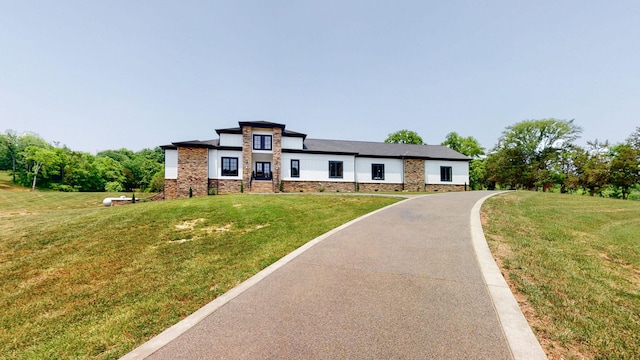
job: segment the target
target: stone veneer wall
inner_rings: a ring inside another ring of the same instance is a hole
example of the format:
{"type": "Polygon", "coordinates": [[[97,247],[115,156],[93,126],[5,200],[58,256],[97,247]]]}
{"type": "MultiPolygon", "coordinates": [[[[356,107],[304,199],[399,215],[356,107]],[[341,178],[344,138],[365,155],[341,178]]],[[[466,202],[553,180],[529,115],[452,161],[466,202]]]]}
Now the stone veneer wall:
{"type": "Polygon", "coordinates": [[[298,192],[320,192],[323,188],[325,192],[355,192],[356,186],[354,182],[330,182],[308,181],[283,181],[283,192],[291,193],[298,192]]]}
{"type": "Polygon", "coordinates": [[[426,191],[433,192],[458,192],[465,191],[465,187],[464,185],[442,184],[427,184],[426,187],[426,191]]]}
{"type": "Polygon", "coordinates": [[[273,128],[273,144],[272,148],[273,152],[272,163],[272,169],[273,177],[272,182],[273,186],[272,191],[278,194],[279,190],[279,183],[280,185],[282,166],[281,162],[282,146],[282,128],[273,128]]]}
{"type": "MultiPolygon", "coordinates": [[[[210,179],[209,184],[210,188],[217,188],[217,194],[237,194],[241,193],[241,191],[243,180],[231,180],[219,179],[221,180],[210,179]]],[[[244,192],[248,192],[247,184],[244,182],[244,192]]]]}
{"type": "Polygon", "coordinates": [[[404,190],[412,192],[416,191],[420,192],[425,191],[425,161],[421,159],[404,159],[404,190]]]}
{"type": "Polygon", "coordinates": [[[359,192],[372,192],[381,191],[386,192],[403,191],[403,184],[399,183],[398,184],[388,183],[359,183],[359,192]]]}
{"type": "Polygon", "coordinates": [[[175,179],[165,179],[164,186],[164,199],[176,199],[177,197],[177,180],[175,179]]]}
{"type": "Polygon", "coordinates": [[[189,197],[189,190],[191,187],[193,196],[203,196],[208,195],[208,148],[194,148],[178,147],[178,168],[177,191],[177,198],[189,197]]]}
{"type": "Polygon", "coordinates": [[[239,164],[243,173],[243,178],[244,184],[248,185],[251,181],[252,169],[253,160],[252,159],[253,146],[252,131],[252,127],[246,126],[242,128],[243,143],[242,146],[242,164],[239,164]]]}

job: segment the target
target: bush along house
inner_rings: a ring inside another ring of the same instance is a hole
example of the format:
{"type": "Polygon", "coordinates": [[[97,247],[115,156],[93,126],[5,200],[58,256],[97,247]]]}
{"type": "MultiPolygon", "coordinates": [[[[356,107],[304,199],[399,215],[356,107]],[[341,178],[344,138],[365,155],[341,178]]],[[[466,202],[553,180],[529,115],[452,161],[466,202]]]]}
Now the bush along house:
{"type": "Polygon", "coordinates": [[[413,192],[436,191],[464,191],[469,181],[469,158],[444,146],[426,145],[393,144],[378,142],[308,139],[306,134],[286,130],[284,124],[261,121],[249,122],[239,122],[239,127],[215,130],[220,138],[212,140],[176,142],[162,147],[165,152],[165,179],[164,198],[170,199],[217,194],[223,194],[247,192],[262,193],[293,192],[344,192],[409,191],[413,192]]]}

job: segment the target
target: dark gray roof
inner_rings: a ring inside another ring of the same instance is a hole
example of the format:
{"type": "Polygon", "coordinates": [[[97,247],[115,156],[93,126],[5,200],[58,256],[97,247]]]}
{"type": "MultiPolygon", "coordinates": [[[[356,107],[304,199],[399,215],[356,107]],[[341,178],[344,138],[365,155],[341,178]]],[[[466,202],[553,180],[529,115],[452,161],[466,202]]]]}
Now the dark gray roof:
{"type": "Polygon", "coordinates": [[[214,139],[212,140],[208,140],[204,141],[196,140],[177,142],[171,143],[175,146],[186,147],[202,147],[213,148],[218,147],[219,143],[219,139],[214,139]]]}
{"type": "MultiPolygon", "coordinates": [[[[232,134],[242,134],[242,127],[233,127],[235,128],[216,129],[216,132],[219,136],[221,133],[232,134]]],[[[306,138],[307,135],[303,133],[287,130],[283,128],[283,135],[285,136],[306,138]]],[[[275,123],[271,123],[260,121],[262,122],[255,122],[251,124],[256,127],[263,126],[272,125],[275,123]]],[[[247,122],[242,124],[248,124],[247,122]]],[[[274,125],[279,125],[278,123],[274,125]]]]}
{"type": "MultiPolygon", "coordinates": [[[[340,140],[304,139],[304,150],[298,150],[284,149],[285,152],[303,152],[318,153],[349,154],[359,156],[381,157],[394,158],[411,158],[468,161],[472,159],[447,147],[438,145],[427,145],[397,144],[378,142],[352,141],[340,140]]],[[[219,139],[202,141],[198,140],[175,142],[170,145],[160,146],[164,149],[176,149],[179,147],[228,148],[219,146],[219,139]]],[[[287,135],[305,137],[307,135],[286,131],[287,135]]],[[[236,129],[223,129],[222,132],[233,130],[236,129]]]]}
{"type": "Polygon", "coordinates": [[[359,156],[410,158],[439,159],[468,161],[470,158],[445,146],[435,145],[426,145],[398,144],[378,142],[350,141],[338,140],[306,139],[304,143],[305,150],[313,152],[331,153],[334,152],[355,154],[359,156]]]}

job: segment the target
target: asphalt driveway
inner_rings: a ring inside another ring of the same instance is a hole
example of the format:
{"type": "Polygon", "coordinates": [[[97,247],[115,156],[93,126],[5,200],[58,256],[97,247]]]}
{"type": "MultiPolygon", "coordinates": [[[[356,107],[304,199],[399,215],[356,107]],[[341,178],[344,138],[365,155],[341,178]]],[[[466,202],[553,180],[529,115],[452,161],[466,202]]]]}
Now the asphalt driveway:
{"type": "Polygon", "coordinates": [[[180,359],[508,359],[530,357],[545,358],[535,339],[516,352],[508,334],[520,330],[530,333],[527,324],[508,325],[499,308],[508,306],[492,297],[492,284],[488,284],[472,240],[471,209],[489,192],[467,192],[432,195],[413,198],[372,214],[317,239],[283,261],[204,308],[200,312],[129,354],[125,358],[180,359]]]}

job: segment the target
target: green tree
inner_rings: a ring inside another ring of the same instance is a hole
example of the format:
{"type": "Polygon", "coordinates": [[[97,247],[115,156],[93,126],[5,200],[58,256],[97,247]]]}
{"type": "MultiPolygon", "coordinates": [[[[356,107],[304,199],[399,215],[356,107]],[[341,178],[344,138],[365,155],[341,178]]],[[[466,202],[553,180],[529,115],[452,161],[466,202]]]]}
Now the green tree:
{"type": "Polygon", "coordinates": [[[640,151],[640,127],[637,127],[633,133],[627,138],[626,142],[633,148],[640,151]]]}
{"type": "Polygon", "coordinates": [[[620,189],[623,199],[627,199],[631,189],[640,181],[640,151],[635,149],[630,144],[621,144],[612,148],[613,157],[612,157],[610,165],[610,184],[620,189]]]}
{"type": "Polygon", "coordinates": [[[485,151],[483,147],[480,146],[479,142],[475,138],[471,136],[467,137],[463,137],[455,132],[451,132],[446,136],[445,141],[441,143],[442,146],[446,146],[453,150],[472,158],[477,159],[485,155],[485,151]]]}
{"type": "Polygon", "coordinates": [[[10,169],[12,171],[13,181],[15,184],[16,180],[16,171],[17,159],[19,148],[19,136],[15,131],[11,130],[7,130],[4,134],[0,134],[0,155],[2,159],[0,163],[3,165],[2,168],[4,170],[10,169]],[[10,164],[9,167],[6,165],[10,164]]]}
{"type": "Polygon", "coordinates": [[[28,146],[25,150],[25,160],[29,163],[29,167],[32,178],[32,191],[35,191],[38,177],[39,176],[46,179],[50,171],[55,171],[59,169],[59,162],[58,155],[53,148],[46,148],[34,146],[28,146]]]}
{"type": "Polygon", "coordinates": [[[562,152],[570,147],[579,136],[582,130],[579,126],[575,125],[572,120],[543,119],[541,120],[526,120],[507,127],[489,156],[487,170],[491,181],[514,188],[520,187],[534,189],[541,186],[545,188],[550,187],[557,176],[554,172],[558,170],[557,163],[562,152]]]}
{"type": "Polygon", "coordinates": [[[24,186],[31,186],[33,181],[32,173],[34,164],[33,159],[29,159],[28,156],[33,154],[34,150],[27,151],[27,149],[31,148],[52,149],[51,145],[38,135],[33,133],[26,133],[17,137],[17,146],[15,158],[16,166],[14,173],[16,177],[16,182],[21,184],[24,186]]]}
{"type": "Polygon", "coordinates": [[[597,140],[587,142],[590,149],[576,152],[575,161],[578,173],[579,185],[589,192],[590,197],[601,193],[604,187],[608,184],[610,167],[609,149],[609,145],[607,141],[603,142],[597,140]]]}
{"type": "Polygon", "coordinates": [[[425,144],[423,140],[416,132],[409,130],[404,129],[395,132],[388,135],[387,139],[383,142],[388,143],[411,144],[416,144],[421,145],[425,144]]]}
{"type": "Polygon", "coordinates": [[[455,132],[451,132],[446,136],[445,141],[441,143],[442,146],[446,146],[455,151],[472,158],[469,164],[469,180],[471,188],[477,190],[481,189],[487,185],[485,181],[485,160],[480,158],[485,155],[484,149],[475,138],[471,136],[467,137],[463,137],[455,132]]]}
{"type": "Polygon", "coordinates": [[[132,191],[136,189],[150,190],[154,176],[157,172],[164,169],[164,153],[161,148],[157,147],[154,149],[144,149],[135,153],[128,149],[112,150],[103,151],[97,154],[97,157],[105,157],[110,158],[120,163],[123,167],[124,179],[122,183],[124,187],[127,191],[132,191]]]}

